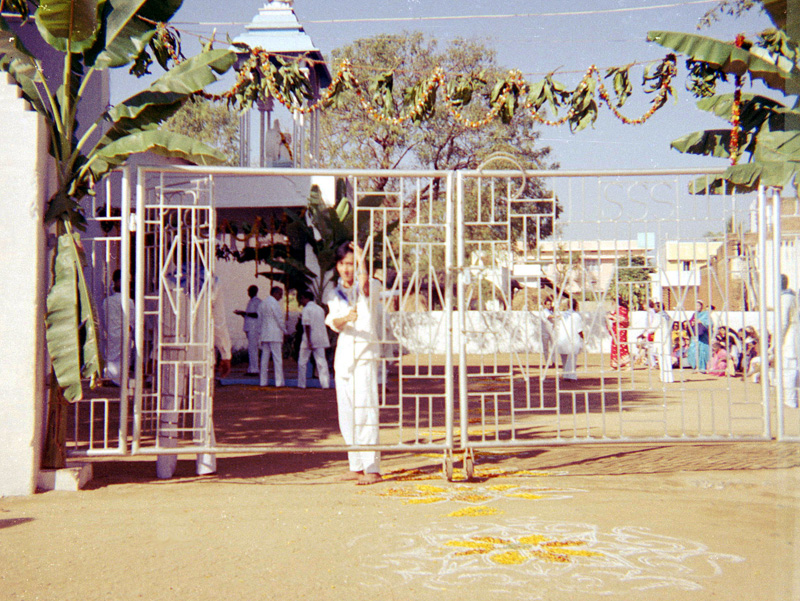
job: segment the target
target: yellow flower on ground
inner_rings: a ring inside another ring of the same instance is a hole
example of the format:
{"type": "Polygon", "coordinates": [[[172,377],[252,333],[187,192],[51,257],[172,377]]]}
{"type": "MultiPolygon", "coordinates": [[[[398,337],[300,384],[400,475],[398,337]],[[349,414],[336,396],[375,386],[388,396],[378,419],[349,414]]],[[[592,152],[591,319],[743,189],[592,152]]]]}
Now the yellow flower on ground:
{"type": "Polygon", "coordinates": [[[465,508],[449,513],[447,517],[472,517],[494,515],[502,513],[500,510],[490,507],[484,506],[474,506],[465,508]]]}
{"type": "Polygon", "coordinates": [[[604,554],[583,548],[587,542],[582,540],[562,540],[554,539],[539,534],[523,535],[516,539],[482,536],[477,536],[464,540],[450,540],[444,546],[465,549],[452,554],[456,556],[477,555],[486,555],[491,562],[503,565],[520,565],[528,561],[536,559],[552,563],[570,563],[574,557],[600,557],[604,554]]]}

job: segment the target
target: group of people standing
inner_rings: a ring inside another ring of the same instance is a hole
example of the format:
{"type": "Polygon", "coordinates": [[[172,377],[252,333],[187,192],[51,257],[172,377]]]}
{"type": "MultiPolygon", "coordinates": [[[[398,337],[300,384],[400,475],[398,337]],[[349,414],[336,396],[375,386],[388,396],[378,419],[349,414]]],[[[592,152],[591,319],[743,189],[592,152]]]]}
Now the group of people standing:
{"type": "MultiPolygon", "coordinates": [[[[248,288],[249,301],[245,310],[238,310],[233,313],[244,317],[243,328],[248,341],[248,374],[259,376],[260,386],[267,386],[269,382],[269,362],[271,356],[273,365],[275,386],[280,387],[286,386],[283,365],[283,344],[284,336],[289,334],[284,312],[280,304],[284,294],[282,288],[275,286],[271,288],[270,295],[263,300],[258,297],[258,287],[253,285],[248,288]]],[[[317,366],[321,387],[330,388],[330,377],[325,352],[330,343],[325,323],[325,312],[314,300],[313,294],[306,290],[298,293],[298,300],[302,307],[301,322],[303,332],[298,361],[298,388],[305,388],[307,384],[307,373],[309,360],[312,355],[317,366]]]]}

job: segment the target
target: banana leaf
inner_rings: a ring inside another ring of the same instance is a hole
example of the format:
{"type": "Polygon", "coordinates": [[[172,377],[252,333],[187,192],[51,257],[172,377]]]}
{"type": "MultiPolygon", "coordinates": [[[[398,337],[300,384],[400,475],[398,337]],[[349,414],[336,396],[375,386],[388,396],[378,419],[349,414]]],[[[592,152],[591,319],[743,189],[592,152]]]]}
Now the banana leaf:
{"type": "Polygon", "coordinates": [[[138,18],[137,13],[148,0],[113,0],[114,9],[103,16],[103,28],[95,43],[85,53],[84,59],[87,65],[100,69],[113,68],[127,65],[137,57],[146,47],[156,30],[153,24],[138,18]]]}
{"type": "Polygon", "coordinates": [[[3,33],[0,37],[0,69],[7,72],[21,89],[25,99],[31,103],[40,114],[48,115],[49,111],[45,108],[35,84],[36,79],[39,75],[35,59],[19,38],[13,33],[5,20],[0,15],[0,29],[3,33]]]}
{"type": "Polygon", "coordinates": [[[81,257],[78,248],[79,234],[67,232],[59,236],[56,254],[54,260],[54,282],[47,298],[46,333],[47,345],[58,384],[64,391],[65,398],[72,403],[83,398],[81,377],[90,378],[93,385],[101,370],[101,365],[96,320],[88,288],[82,272],[81,257]]]}
{"type": "Polygon", "coordinates": [[[686,55],[694,59],[706,62],[717,67],[726,73],[741,75],[748,74],[753,79],[760,79],[770,88],[785,91],[789,79],[796,85],[800,83],[800,73],[791,62],[782,57],[772,57],[765,51],[754,46],[749,51],[728,43],[704,36],[680,32],[652,31],[647,34],[648,40],[686,55]]]}
{"type": "Polygon", "coordinates": [[[694,132],[672,141],[670,146],[682,153],[710,156],[721,158],[730,158],[730,152],[729,152],[731,133],[730,129],[722,130],[709,130],[694,132]]]}
{"type": "Polygon", "coordinates": [[[217,77],[213,74],[223,74],[236,62],[236,55],[233,51],[226,49],[207,50],[200,54],[182,62],[163,75],[147,89],[152,92],[171,92],[185,94],[192,94],[215,82],[217,77]]]}
{"type": "Polygon", "coordinates": [[[121,165],[133,154],[149,151],[161,156],[184,159],[198,165],[218,165],[224,163],[226,157],[219,151],[191,137],[176,133],[158,129],[152,129],[129,134],[108,144],[91,155],[85,169],[90,169],[94,177],[98,179],[107,173],[111,168],[121,165]]]}
{"type": "Polygon", "coordinates": [[[107,0],[49,0],[40,4],[35,16],[36,24],[43,39],[51,46],[60,52],[82,53],[92,47],[96,41],[101,27],[101,17],[107,0]]]}

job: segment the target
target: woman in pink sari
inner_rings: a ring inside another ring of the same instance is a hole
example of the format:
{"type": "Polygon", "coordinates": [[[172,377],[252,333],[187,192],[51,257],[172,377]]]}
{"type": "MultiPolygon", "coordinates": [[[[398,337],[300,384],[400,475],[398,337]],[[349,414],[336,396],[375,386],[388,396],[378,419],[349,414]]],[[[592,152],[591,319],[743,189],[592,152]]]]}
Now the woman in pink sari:
{"type": "Polygon", "coordinates": [[[630,361],[628,342],[627,338],[629,322],[629,317],[628,304],[626,300],[618,297],[616,310],[606,313],[606,322],[607,328],[611,336],[611,368],[616,369],[626,367],[630,361]]]}

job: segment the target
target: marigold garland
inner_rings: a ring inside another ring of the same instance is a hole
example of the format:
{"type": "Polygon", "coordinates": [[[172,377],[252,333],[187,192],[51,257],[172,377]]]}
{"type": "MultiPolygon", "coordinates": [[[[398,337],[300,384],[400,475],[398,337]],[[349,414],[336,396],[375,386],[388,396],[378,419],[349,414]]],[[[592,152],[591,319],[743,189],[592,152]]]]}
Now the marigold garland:
{"type": "MultiPolygon", "coordinates": [[[[272,54],[261,48],[246,47],[250,55],[242,64],[233,88],[221,94],[198,92],[203,98],[235,104],[237,96],[247,94],[257,75],[265,81],[265,92],[295,114],[309,114],[330,107],[336,95],[347,89],[353,90],[361,107],[369,117],[377,122],[398,126],[421,117],[424,107],[432,102],[441,87],[446,108],[453,119],[465,127],[475,129],[489,125],[500,113],[513,93],[518,98],[527,96],[531,87],[518,71],[510,71],[500,93],[494,100],[482,119],[466,118],[449,91],[444,71],[439,66],[431,73],[424,90],[413,107],[399,116],[385,116],[371,104],[365,95],[349,60],[342,59],[331,83],[314,103],[299,104],[284,94],[275,78],[276,67],[272,64],[272,57],[285,66],[280,54],[272,54]]],[[[637,125],[645,123],[663,106],[672,90],[671,84],[678,72],[674,55],[670,54],[661,62],[664,70],[656,89],[657,93],[651,102],[650,108],[640,117],[632,118],[624,116],[615,105],[598,69],[594,63],[589,67],[576,88],[568,95],[573,99],[585,92],[592,77],[596,80],[597,94],[616,118],[626,125],[637,125]]],[[[740,156],[739,148],[741,93],[743,77],[736,74],[731,121],[732,126],[730,148],[731,164],[736,165],[740,156]]],[[[181,63],[183,57],[177,45],[180,39],[177,30],[163,23],[155,23],[157,40],[175,64],[181,63]]],[[[570,106],[565,115],[557,119],[546,119],[527,98],[521,105],[535,122],[549,126],[560,126],[572,121],[577,115],[574,106],[570,106]]],[[[735,40],[735,45],[740,48],[746,39],[740,33],[735,40]]],[[[259,95],[250,91],[251,103],[259,95]]],[[[308,102],[310,96],[303,94],[308,102]]],[[[150,23],[155,22],[139,17],[150,23]]]]}
{"type": "MultiPolygon", "coordinates": [[[[233,88],[221,94],[198,92],[203,98],[235,104],[237,97],[247,95],[251,103],[259,93],[247,92],[258,77],[264,80],[266,93],[295,114],[309,114],[331,106],[334,96],[346,89],[353,90],[361,107],[369,117],[377,122],[398,126],[421,117],[424,107],[434,101],[438,90],[442,88],[445,105],[452,118],[465,127],[473,129],[487,126],[498,117],[501,110],[506,106],[510,96],[526,97],[530,90],[530,86],[518,71],[510,71],[499,95],[495,98],[486,114],[481,119],[470,119],[464,116],[448,90],[446,77],[442,69],[437,66],[427,81],[424,92],[410,110],[398,116],[387,116],[378,111],[365,97],[362,86],[354,74],[351,63],[346,59],[342,60],[332,81],[315,102],[303,105],[298,103],[284,93],[275,78],[276,69],[271,61],[272,57],[278,57],[278,62],[283,63],[282,58],[261,48],[247,48],[250,55],[242,64],[233,88]]],[[[652,102],[649,110],[639,118],[633,119],[624,116],[613,103],[596,66],[592,64],[572,94],[573,98],[585,91],[591,78],[596,78],[599,96],[617,118],[626,124],[634,125],[644,123],[664,104],[676,71],[674,64],[668,70],[668,76],[662,79],[658,95],[652,102]]],[[[576,115],[575,107],[571,106],[564,117],[550,121],[540,114],[527,99],[522,105],[529,113],[532,119],[544,125],[559,126],[571,121],[576,115]]],[[[180,53],[174,46],[174,37],[166,25],[158,23],[156,34],[162,45],[176,64],[182,61],[180,53]]]]}
{"type": "MultiPolygon", "coordinates": [[[[731,165],[738,164],[739,152],[740,117],[741,99],[741,94],[743,82],[741,75],[737,74],[735,76],[731,122],[732,126],[729,151],[730,155],[731,165]]],[[[740,49],[744,43],[745,39],[743,34],[738,34],[735,39],[734,45],[740,49]]]]}

